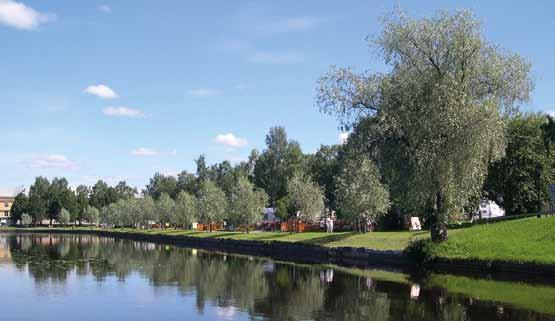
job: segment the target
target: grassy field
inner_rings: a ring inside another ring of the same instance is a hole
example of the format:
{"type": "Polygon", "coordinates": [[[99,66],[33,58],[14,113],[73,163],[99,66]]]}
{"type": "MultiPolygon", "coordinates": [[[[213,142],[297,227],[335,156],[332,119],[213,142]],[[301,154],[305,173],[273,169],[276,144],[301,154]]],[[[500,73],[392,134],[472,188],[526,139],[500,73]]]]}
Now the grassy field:
{"type": "Polygon", "coordinates": [[[434,247],[434,251],[437,256],[449,258],[496,260],[520,262],[555,263],[555,216],[535,218],[535,217],[489,224],[478,225],[468,228],[450,231],[449,241],[434,247]]]}
{"type": "MultiPolygon", "coordinates": [[[[428,232],[411,232],[407,231],[395,232],[378,232],[362,234],[353,232],[338,232],[331,234],[320,232],[292,233],[282,232],[252,232],[248,234],[241,232],[225,232],[219,231],[210,233],[204,232],[176,230],[169,229],[167,230],[153,230],[147,231],[141,230],[141,232],[158,234],[179,235],[183,235],[195,237],[218,238],[241,240],[271,241],[292,242],[300,242],[318,245],[328,247],[340,247],[344,246],[357,247],[363,247],[381,250],[403,250],[409,243],[411,239],[419,239],[427,237],[428,232]]],[[[138,231],[132,229],[119,229],[116,231],[125,232],[138,231]]]]}

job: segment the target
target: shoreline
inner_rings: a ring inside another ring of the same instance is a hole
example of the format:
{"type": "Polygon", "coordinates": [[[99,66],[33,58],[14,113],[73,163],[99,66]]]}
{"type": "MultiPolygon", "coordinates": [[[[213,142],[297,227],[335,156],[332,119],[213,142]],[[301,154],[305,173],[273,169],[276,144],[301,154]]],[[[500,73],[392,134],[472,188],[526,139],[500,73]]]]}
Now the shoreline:
{"type": "MultiPolygon", "coordinates": [[[[299,242],[262,241],[252,240],[238,240],[222,238],[208,238],[180,235],[154,234],[127,231],[123,232],[97,229],[69,229],[32,228],[28,229],[0,229],[0,233],[10,233],[21,234],[25,233],[93,235],[123,239],[149,242],[218,251],[267,257],[274,259],[301,263],[318,264],[331,264],[348,267],[367,268],[387,268],[407,272],[418,268],[402,251],[390,250],[376,250],[367,248],[351,247],[327,247],[299,242]]],[[[460,275],[496,275],[513,276],[519,279],[551,276],[555,276],[555,264],[522,263],[499,261],[491,261],[471,259],[450,259],[438,257],[431,262],[425,268],[432,272],[445,273],[460,275]]]]}

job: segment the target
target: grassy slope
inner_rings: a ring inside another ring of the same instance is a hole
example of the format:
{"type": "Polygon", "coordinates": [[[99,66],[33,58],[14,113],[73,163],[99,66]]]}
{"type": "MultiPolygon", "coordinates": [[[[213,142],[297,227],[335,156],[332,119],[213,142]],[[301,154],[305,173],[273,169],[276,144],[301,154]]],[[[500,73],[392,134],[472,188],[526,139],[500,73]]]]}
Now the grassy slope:
{"type": "Polygon", "coordinates": [[[467,258],[489,260],[498,260],[520,262],[555,263],[555,217],[542,217],[541,219],[531,218],[474,226],[469,228],[451,231],[448,242],[436,246],[436,254],[441,257],[454,258],[467,258]]]}

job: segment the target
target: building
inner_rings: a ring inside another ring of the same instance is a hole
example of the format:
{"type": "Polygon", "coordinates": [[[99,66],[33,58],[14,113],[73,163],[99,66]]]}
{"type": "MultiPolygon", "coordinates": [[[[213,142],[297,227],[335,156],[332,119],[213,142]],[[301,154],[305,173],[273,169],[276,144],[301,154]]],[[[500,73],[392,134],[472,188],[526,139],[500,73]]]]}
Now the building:
{"type": "Polygon", "coordinates": [[[0,225],[7,225],[10,215],[10,211],[16,197],[20,192],[24,191],[24,188],[0,188],[0,225]]]}
{"type": "Polygon", "coordinates": [[[488,219],[500,217],[505,216],[505,212],[504,209],[499,206],[496,202],[489,200],[484,200],[480,203],[478,212],[474,214],[474,220],[479,219],[488,219]]]}

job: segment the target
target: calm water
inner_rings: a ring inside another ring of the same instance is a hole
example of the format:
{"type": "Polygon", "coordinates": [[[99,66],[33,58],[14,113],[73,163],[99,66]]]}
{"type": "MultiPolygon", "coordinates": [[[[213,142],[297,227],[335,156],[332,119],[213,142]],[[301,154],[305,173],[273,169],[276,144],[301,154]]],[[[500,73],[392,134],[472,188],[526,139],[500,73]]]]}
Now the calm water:
{"type": "Polygon", "coordinates": [[[404,275],[382,271],[356,270],[324,266],[302,266],[243,256],[227,255],[199,250],[90,236],[30,235],[0,234],[0,304],[2,308],[0,320],[51,321],[78,320],[83,321],[119,320],[380,320],[555,320],[555,287],[437,275],[417,284],[404,275]]]}

